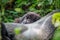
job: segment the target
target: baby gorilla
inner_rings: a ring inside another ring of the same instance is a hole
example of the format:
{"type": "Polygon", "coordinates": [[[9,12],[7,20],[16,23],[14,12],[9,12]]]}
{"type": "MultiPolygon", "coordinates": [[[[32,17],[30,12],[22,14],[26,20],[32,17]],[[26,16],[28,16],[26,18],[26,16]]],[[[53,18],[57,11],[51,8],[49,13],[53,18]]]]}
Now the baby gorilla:
{"type": "Polygon", "coordinates": [[[15,23],[19,23],[24,24],[32,23],[40,19],[41,18],[40,15],[34,12],[28,12],[28,13],[23,16],[24,17],[17,18],[15,19],[15,23]]]}

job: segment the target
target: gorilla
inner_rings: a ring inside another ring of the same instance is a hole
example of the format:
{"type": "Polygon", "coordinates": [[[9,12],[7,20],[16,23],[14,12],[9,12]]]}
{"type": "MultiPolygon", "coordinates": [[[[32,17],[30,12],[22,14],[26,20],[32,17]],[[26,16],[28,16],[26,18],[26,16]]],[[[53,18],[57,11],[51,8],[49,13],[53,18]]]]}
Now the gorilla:
{"type": "MultiPolygon", "coordinates": [[[[60,12],[60,10],[54,10],[54,11],[46,15],[47,15],[38,20],[39,20],[33,23],[30,24],[19,24],[19,23],[4,23],[5,26],[2,25],[2,27],[6,27],[7,30],[6,30],[9,36],[11,35],[9,35],[11,33],[11,34],[15,34],[14,37],[11,38],[7,36],[11,40],[12,38],[16,38],[16,40],[48,40],[51,39],[52,36],[53,36],[54,31],[55,31],[56,27],[54,27],[54,25],[52,24],[52,15],[57,12],[60,12]]],[[[3,33],[3,31],[1,31],[1,35],[3,33]]],[[[4,36],[3,34],[2,36],[4,36]]],[[[4,30],[5,31],[5,30],[4,30]]],[[[6,33],[6,32],[5,33],[6,33]]],[[[14,40],[14,39],[13,39],[14,40]]]]}
{"type": "Polygon", "coordinates": [[[29,23],[29,24],[34,22],[40,19],[41,18],[40,15],[34,12],[29,12],[27,13],[21,17],[20,18],[16,18],[15,21],[15,23],[27,24],[29,23]]]}

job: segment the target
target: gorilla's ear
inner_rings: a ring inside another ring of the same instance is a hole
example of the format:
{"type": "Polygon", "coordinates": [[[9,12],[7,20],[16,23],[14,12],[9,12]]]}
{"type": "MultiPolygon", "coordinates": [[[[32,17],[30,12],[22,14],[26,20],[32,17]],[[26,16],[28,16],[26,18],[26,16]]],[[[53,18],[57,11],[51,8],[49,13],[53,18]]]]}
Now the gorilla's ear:
{"type": "Polygon", "coordinates": [[[20,22],[20,18],[15,18],[14,23],[19,23],[20,22]]]}
{"type": "Polygon", "coordinates": [[[15,18],[14,21],[14,23],[20,23],[24,20],[23,17],[18,17],[20,18],[15,18]],[[22,21],[22,19],[23,19],[23,20],[22,21]]]}

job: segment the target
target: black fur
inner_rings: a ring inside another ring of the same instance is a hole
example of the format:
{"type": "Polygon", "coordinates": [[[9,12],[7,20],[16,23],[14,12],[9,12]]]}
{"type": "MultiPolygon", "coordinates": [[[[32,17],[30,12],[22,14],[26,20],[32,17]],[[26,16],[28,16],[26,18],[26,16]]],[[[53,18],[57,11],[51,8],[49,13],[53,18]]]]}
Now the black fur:
{"type": "Polygon", "coordinates": [[[29,12],[27,13],[23,16],[19,18],[18,17],[15,21],[16,23],[20,23],[27,24],[32,23],[40,19],[41,18],[40,15],[33,12],[29,12]]]}

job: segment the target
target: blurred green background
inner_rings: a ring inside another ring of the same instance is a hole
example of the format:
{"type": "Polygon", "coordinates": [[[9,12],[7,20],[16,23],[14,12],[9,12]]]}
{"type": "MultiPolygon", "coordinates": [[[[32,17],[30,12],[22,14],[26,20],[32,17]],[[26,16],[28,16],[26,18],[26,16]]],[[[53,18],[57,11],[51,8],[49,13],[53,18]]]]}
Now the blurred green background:
{"type": "Polygon", "coordinates": [[[4,22],[13,22],[15,18],[23,16],[24,14],[30,11],[35,12],[41,15],[42,16],[46,15],[47,14],[53,10],[58,9],[60,9],[60,0],[0,0],[0,16],[1,14],[0,20],[2,20],[4,22]]]}

